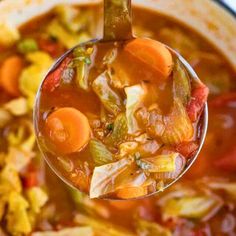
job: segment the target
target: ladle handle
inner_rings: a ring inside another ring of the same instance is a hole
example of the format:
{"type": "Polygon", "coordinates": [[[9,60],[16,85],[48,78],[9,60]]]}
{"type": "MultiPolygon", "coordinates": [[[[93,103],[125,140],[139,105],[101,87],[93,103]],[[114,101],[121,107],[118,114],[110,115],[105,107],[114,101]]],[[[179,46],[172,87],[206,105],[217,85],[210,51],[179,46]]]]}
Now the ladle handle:
{"type": "Polygon", "coordinates": [[[103,40],[106,41],[114,41],[125,40],[133,38],[132,31],[132,21],[131,4],[131,0],[104,0],[104,27],[103,40]]]}

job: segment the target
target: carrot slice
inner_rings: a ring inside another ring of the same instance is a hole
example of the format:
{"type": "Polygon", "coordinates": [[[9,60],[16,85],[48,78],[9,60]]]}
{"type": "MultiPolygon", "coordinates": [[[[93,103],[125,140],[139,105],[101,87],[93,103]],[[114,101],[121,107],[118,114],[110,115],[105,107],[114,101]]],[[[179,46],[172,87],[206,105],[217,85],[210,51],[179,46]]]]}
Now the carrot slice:
{"type": "Polygon", "coordinates": [[[13,96],[18,96],[20,95],[19,84],[19,77],[23,69],[23,60],[18,56],[11,56],[4,61],[0,69],[0,84],[4,90],[8,93],[13,96]]]}
{"type": "Polygon", "coordinates": [[[78,110],[74,108],[68,107],[63,107],[65,108],[60,108],[54,112],[50,114],[46,120],[45,131],[47,135],[57,151],[63,154],[67,154],[72,153],[78,151],[82,148],[88,143],[90,135],[90,128],[88,120],[85,115],[78,110]]]}
{"type": "Polygon", "coordinates": [[[172,68],[173,65],[172,56],[170,52],[165,46],[165,45],[161,43],[154,40],[137,38],[129,42],[125,45],[124,50],[125,51],[131,54],[135,58],[145,63],[146,64],[148,64],[157,71],[159,76],[166,78],[170,75],[172,68]]]}
{"type": "Polygon", "coordinates": [[[145,196],[148,192],[147,193],[147,188],[145,187],[129,187],[127,188],[121,189],[116,192],[116,195],[118,198],[125,199],[137,198],[138,197],[145,196]]]}

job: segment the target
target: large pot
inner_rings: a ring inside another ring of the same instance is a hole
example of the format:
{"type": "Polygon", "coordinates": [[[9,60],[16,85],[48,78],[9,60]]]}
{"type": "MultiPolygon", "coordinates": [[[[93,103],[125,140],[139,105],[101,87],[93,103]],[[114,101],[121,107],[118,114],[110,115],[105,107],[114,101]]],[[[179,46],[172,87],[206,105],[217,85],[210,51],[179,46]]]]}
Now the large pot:
{"type": "MultiPolygon", "coordinates": [[[[235,42],[236,30],[236,19],[231,14],[214,2],[209,0],[132,0],[133,4],[141,7],[151,9],[161,14],[169,16],[183,23],[199,32],[220,50],[230,63],[235,70],[236,68],[236,46],[235,42]]],[[[5,1],[0,2],[0,22],[6,22],[15,26],[17,26],[23,23],[33,17],[41,14],[48,10],[57,4],[62,3],[92,4],[97,3],[101,3],[101,0],[23,0],[5,1]]]]}

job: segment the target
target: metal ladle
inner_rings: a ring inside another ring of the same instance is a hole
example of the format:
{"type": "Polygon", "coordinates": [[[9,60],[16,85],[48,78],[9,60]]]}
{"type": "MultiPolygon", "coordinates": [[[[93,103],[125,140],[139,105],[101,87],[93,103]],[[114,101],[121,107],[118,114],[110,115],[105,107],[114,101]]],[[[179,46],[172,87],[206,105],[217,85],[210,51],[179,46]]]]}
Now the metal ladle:
{"type": "MultiPolygon", "coordinates": [[[[135,38],[132,33],[132,25],[131,4],[131,0],[104,0],[104,29],[103,38],[100,40],[93,40],[86,43],[81,44],[71,49],[61,56],[48,73],[55,70],[60,63],[77,47],[81,45],[92,44],[90,43],[96,44],[97,42],[108,43],[118,41],[124,41],[129,40],[135,38]]],[[[164,187],[164,190],[174,183],[184,175],[189,169],[192,165],[196,159],[203,145],[205,138],[207,130],[208,122],[208,113],[207,102],[201,114],[200,121],[202,125],[199,136],[199,147],[195,155],[187,161],[185,169],[181,173],[180,175],[164,187]]],[[[172,54],[182,62],[182,64],[188,72],[192,79],[197,82],[201,82],[195,72],[185,59],[177,52],[173,49],[167,46],[166,47],[170,50],[172,54]]],[[[71,186],[74,187],[72,182],[63,176],[57,168],[52,164],[48,158],[44,155],[46,160],[55,173],[66,183],[71,186]]],[[[34,111],[34,122],[36,133],[36,135],[39,131],[37,126],[39,110],[39,96],[40,88],[36,99],[36,103],[34,111]]],[[[145,197],[155,194],[161,190],[157,191],[144,196],[145,197]]],[[[39,146],[42,152],[44,150],[39,146]]],[[[138,198],[143,198],[142,196],[138,198]]]]}

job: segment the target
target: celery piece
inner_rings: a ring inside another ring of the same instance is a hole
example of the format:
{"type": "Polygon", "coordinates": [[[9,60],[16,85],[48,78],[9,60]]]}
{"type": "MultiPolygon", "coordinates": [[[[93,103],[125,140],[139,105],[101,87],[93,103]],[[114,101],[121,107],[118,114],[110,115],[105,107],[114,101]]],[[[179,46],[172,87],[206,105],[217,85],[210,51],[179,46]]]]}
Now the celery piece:
{"type": "Polygon", "coordinates": [[[20,52],[24,54],[31,52],[39,50],[38,49],[38,45],[36,41],[34,41],[36,40],[31,38],[27,38],[22,40],[18,43],[17,47],[19,52],[20,52]]]}

